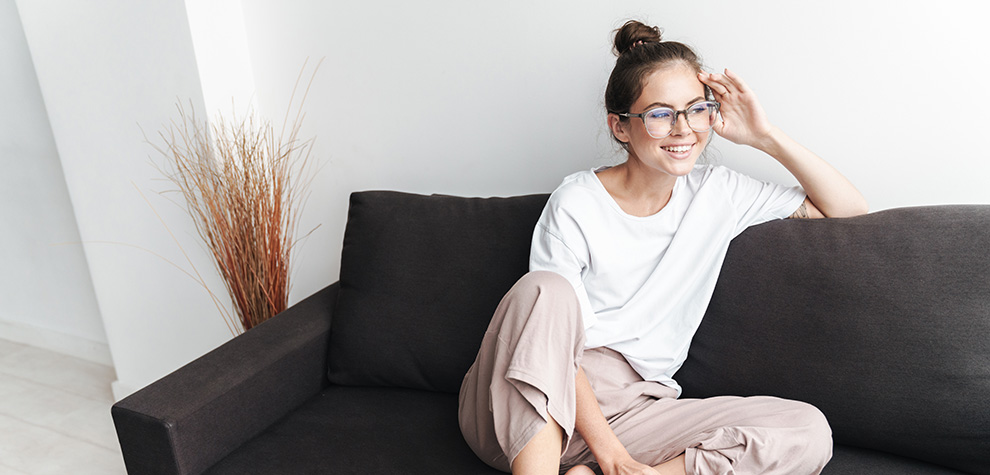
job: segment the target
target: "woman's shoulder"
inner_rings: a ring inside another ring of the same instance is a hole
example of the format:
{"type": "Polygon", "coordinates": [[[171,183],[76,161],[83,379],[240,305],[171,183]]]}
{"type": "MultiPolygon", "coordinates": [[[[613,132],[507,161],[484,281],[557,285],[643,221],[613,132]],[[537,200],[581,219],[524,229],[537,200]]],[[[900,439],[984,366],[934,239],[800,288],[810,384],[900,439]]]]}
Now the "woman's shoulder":
{"type": "Polygon", "coordinates": [[[565,177],[561,183],[551,194],[548,204],[556,207],[569,206],[575,204],[586,204],[590,201],[594,201],[599,199],[600,183],[595,175],[596,170],[590,169],[577,172],[565,177]]]}
{"type": "Polygon", "coordinates": [[[590,189],[595,180],[597,180],[595,174],[603,169],[586,169],[571,174],[565,177],[555,191],[555,192],[563,189],[590,189]]]}
{"type": "Polygon", "coordinates": [[[551,194],[544,209],[540,222],[545,225],[565,221],[584,221],[601,213],[602,208],[607,206],[602,194],[607,194],[595,174],[595,169],[589,169],[568,175],[551,194]]]}

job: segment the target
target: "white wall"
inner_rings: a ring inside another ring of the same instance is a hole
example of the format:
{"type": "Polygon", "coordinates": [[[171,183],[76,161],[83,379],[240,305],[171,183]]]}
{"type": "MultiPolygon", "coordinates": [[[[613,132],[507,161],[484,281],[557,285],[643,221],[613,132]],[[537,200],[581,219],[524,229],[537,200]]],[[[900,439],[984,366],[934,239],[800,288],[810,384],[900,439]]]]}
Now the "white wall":
{"type": "MultiPolygon", "coordinates": [[[[183,258],[130,182],[148,195],[203,271],[212,275],[183,212],[153,194],[164,187],[151,167],[136,124],[153,134],[172,115],[175,98],[192,99],[196,105],[223,103],[222,66],[207,72],[208,55],[230,50],[236,71],[250,70],[261,114],[280,122],[303,61],[325,59],[309,96],[302,138],[317,137],[312,157],[323,162],[300,226],[303,231],[321,225],[296,253],[293,302],[336,280],[348,193],[359,189],[384,189],[480,196],[549,192],[568,173],[619,159],[605,129],[602,92],[615,58],[610,54],[610,31],[632,16],[663,26],[666,37],[693,44],[713,71],[729,67],[740,73],[759,94],[772,120],[845,173],[864,192],[874,209],[944,203],[990,203],[990,159],[982,132],[990,126],[981,80],[990,73],[990,60],[984,52],[990,36],[979,22],[988,13],[981,2],[863,2],[844,0],[812,6],[803,1],[732,2],[580,1],[531,2],[391,1],[242,0],[244,46],[236,20],[227,19],[220,39],[202,39],[202,4],[172,0],[152,2],[45,0],[19,0],[18,5],[83,241],[118,241],[144,247],[182,264],[183,258]]],[[[85,250],[121,385],[135,388],[160,376],[230,337],[212,303],[192,281],[150,254],[120,246],[87,244],[85,250]]],[[[763,179],[794,182],[778,164],[758,153],[718,140],[713,145],[721,162],[763,179]]],[[[225,88],[241,98],[247,80],[225,88]]],[[[212,276],[213,289],[224,292],[212,276]]]]}
{"type": "Polygon", "coordinates": [[[50,0],[17,2],[75,212],[117,375],[114,391],[119,396],[137,389],[229,339],[231,334],[202,288],[167,262],[188,267],[184,257],[154,213],[159,213],[193,260],[218,291],[222,292],[184,211],[156,193],[170,188],[151,164],[152,149],[143,141],[142,128],[152,137],[175,113],[175,100],[192,101],[196,109],[203,110],[203,96],[195,60],[188,19],[182,1],[147,2],[50,0]]]}
{"type": "Polygon", "coordinates": [[[240,0],[184,0],[187,14],[206,115],[212,120],[219,114],[225,118],[242,117],[256,107],[255,98],[256,89],[251,68],[250,52],[248,51],[245,25],[240,0]]]}
{"type": "MultiPolygon", "coordinates": [[[[633,16],[663,27],[666,38],[693,44],[711,70],[734,69],[757,91],[773,121],[846,174],[867,197],[873,209],[943,203],[990,203],[990,158],[982,131],[990,128],[990,96],[981,93],[980,81],[990,74],[990,32],[981,25],[988,9],[980,2],[863,2],[848,0],[815,4],[782,0],[758,2],[596,2],[457,2],[344,2],[244,0],[244,12],[261,108],[270,115],[282,111],[295,74],[305,58],[327,57],[309,100],[306,132],[317,137],[315,155],[330,162],[316,182],[305,224],[323,224],[304,247],[305,265],[298,266],[297,298],[335,279],[347,194],[353,190],[379,188],[484,196],[551,191],[568,172],[615,161],[616,149],[604,129],[603,90],[615,60],[610,51],[610,32],[633,16]],[[948,110],[959,120],[946,121],[948,110]]],[[[718,139],[712,144],[717,161],[763,179],[795,184],[784,168],[757,152],[718,139]]]]}
{"type": "Polygon", "coordinates": [[[85,257],[79,244],[80,238],[64,177],[22,26],[13,0],[0,0],[0,95],[4,112],[0,114],[0,162],[4,171],[0,175],[0,260],[5,271],[0,274],[0,337],[59,351],[100,363],[110,364],[110,354],[85,257]]]}

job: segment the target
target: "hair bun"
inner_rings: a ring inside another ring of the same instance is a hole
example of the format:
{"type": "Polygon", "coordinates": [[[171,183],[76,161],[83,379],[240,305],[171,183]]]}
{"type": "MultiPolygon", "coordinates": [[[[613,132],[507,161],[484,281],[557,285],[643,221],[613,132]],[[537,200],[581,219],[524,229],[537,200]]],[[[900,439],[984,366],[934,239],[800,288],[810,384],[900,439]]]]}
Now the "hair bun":
{"type": "Polygon", "coordinates": [[[660,29],[654,26],[650,27],[636,20],[629,20],[621,27],[615,31],[613,52],[618,56],[630,50],[636,46],[643,43],[653,43],[662,41],[662,35],[660,29]]]}

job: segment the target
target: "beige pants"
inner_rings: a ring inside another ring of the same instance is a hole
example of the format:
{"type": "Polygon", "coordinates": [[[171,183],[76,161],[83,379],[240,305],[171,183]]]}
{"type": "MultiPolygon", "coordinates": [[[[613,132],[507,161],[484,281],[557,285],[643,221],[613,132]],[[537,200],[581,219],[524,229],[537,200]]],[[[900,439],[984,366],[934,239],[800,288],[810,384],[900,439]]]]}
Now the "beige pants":
{"type": "Polygon", "coordinates": [[[460,394],[459,422],[467,443],[484,462],[500,470],[509,471],[511,463],[532,437],[546,425],[548,413],[564,428],[565,438],[561,460],[562,470],[578,464],[594,465],[594,458],[580,434],[575,433],[576,392],[575,379],[579,365],[583,367],[604,414],[613,431],[636,461],[655,466],[685,453],[687,474],[818,474],[832,455],[831,431],[822,413],[809,404],[770,397],[722,397],[688,400],[676,399],[677,391],[658,383],[643,380],[618,352],[604,348],[584,349],[584,333],[577,299],[568,281],[551,272],[533,272],[521,278],[502,300],[488,328],[476,360],[464,378],[460,394]]]}

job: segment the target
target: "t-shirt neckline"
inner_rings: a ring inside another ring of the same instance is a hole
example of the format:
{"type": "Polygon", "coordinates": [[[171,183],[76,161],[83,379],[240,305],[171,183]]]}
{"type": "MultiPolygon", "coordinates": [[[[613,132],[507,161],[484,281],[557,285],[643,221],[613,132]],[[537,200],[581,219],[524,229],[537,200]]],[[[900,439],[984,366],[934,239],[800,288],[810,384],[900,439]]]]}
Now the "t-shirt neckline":
{"type": "Polygon", "coordinates": [[[683,176],[676,177],[675,183],[669,199],[666,205],[656,213],[648,216],[638,216],[632,215],[623,210],[614,198],[608,191],[597,175],[598,172],[611,168],[611,166],[602,166],[604,167],[592,168],[590,171],[595,187],[599,193],[603,194],[606,201],[613,210],[621,216],[627,219],[634,220],[647,221],[659,218],[667,214],[676,197],[679,196],[678,191],[684,178],[683,176]]]}

